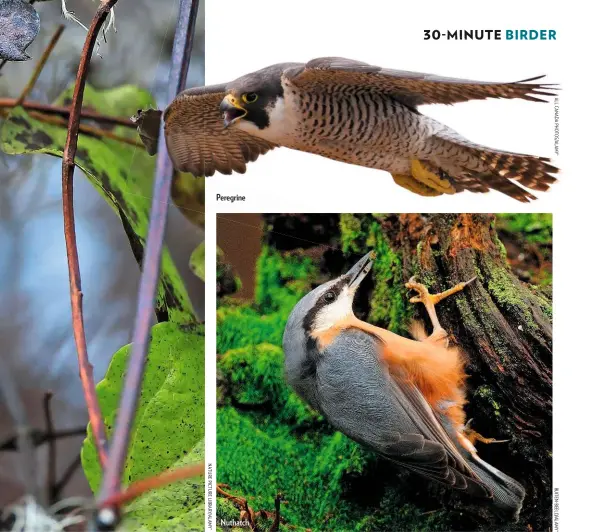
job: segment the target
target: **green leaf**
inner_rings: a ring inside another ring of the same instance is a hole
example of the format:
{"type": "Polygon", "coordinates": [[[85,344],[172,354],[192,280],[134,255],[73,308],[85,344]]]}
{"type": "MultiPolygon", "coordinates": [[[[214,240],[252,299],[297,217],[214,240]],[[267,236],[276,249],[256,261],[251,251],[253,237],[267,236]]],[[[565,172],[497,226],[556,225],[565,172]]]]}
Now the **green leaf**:
{"type": "MultiPolygon", "coordinates": [[[[196,477],[196,478],[170,484],[159,489],[149,491],[136,499],[126,508],[126,518],[123,524],[125,530],[145,531],[168,530],[199,531],[204,530],[205,509],[204,504],[204,477],[196,477]]],[[[187,455],[173,465],[171,469],[175,469],[189,464],[204,462],[204,441],[200,441],[187,455]]]]}
{"type": "MultiPolygon", "coordinates": [[[[93,185],[106,200],[120,218],[137,262],[141,261],[147,233],[152,191],[155,161],[143,149],[115,140],[80,133],[75,163],[85,174],[93,185]]],[[[13,110],[2,126],[0,137],[2,150],[9,154],[43,153],[62,157],[66,136],[66,127],[44,123],[29,115],[22,107],[13,110]]],[[[180,323],[190,323],[196,320],[186,289],[167,249],[163,249],[162,270],[157,296],[156,310],[159,321],[174,321],[180,323]]],[[[140,108],[151,106],[153,101],[149,93],[132,86],[125,86],[105,91],[98,91],[87,85],[84,106],[105,114],[122,117],[131,116],[140,108]]],[[[122,126],[117,126],[111,131],[119,136],[137,139],[136,131],[122,126]]],[[[54,102],[58,105],[67,105],[71,100],[73,92],[69,88],[54,102]]]]}
{"type": "Polygon", "coordinates": [[[190,259],[190,268],[195,275],[204,281],[205,279],[205,245],[203,241],[192,253],[190,259]]]}
{"type": "MultiPolygon", "coordinates": [[[[204,326],[183,327],[167,322],[153,326],[148,359],[135,424],[131,432],[130,447],[123,478],[126,484],[161,473],[166,469],[204,461],[204,326]]],[[[131,503],[127,509],[126,518],[135,521],[135,530],[157,530],[177,524],[202,530],[204,517],[203,478],[195,478],[173,484],[150,492],[131,503]]],[[[130,349],[129,344],[115,353],[105,377],[96,387],[109,437],[114,426],[130,349]]],[[[97,491],[101,481],[101,471],[89,428],[81,454],[83,468],[93,491],[97,491]]]]}

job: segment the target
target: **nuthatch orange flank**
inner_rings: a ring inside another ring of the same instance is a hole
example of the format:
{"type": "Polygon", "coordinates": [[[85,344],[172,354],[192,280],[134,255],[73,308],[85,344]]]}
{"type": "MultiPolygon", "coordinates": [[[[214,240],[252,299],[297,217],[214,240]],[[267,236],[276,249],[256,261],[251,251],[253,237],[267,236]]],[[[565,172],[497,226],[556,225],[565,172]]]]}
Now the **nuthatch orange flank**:
{"type": "Polygon", "coordinates": [[[463,289],[470,281],[461,283],[441,294],[431,295],[426,287],[412,279],[405,285],[419,294],[410,301],[423,303],[427,309],[434,329],[432,335],[417,334],[417,340],[412,340],[357,319],[352,310],[354,296],[360,284],[372,267],[372,253],[368,253],[345,274],[312,290],[293,309],[286,325],[283,341],[286,373],[289,383],[306,402],[323,414],[336,429],[379,454],[410,470],[474,496],[490,500],[512,518],[517,518],[526,492],[519,483],[480,458],[474,446],[475,439],[489,444],[496,440],[484,438],[465,426],[465,379],[463,358],[458,349],[448,346],[448,335],[440,325],[435,310],[435,303],[463,289]]]}

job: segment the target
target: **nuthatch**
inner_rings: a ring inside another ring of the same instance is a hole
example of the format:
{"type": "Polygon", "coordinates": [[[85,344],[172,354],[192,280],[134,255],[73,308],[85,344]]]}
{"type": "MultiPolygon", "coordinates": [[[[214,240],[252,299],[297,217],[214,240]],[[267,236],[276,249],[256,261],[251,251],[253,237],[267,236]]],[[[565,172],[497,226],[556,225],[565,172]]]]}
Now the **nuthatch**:
{"type": "Polygon", "coordinates": [[[284,332],[283,343],[287,379],[296,392],[315,409],[322,413],[335,428],[366,447],[408,469],[474,496],[490,500],[512,518],[517,518],[526,492],[519,483],[479,458],[473,443],[477,440],[492,444],[496,440],[484,438],[465,425],[465,380],[463,356],[458,349],[448,346],[448,335],[440,325],[435,310],[435,303],[463,289],[470,281],[461,283],[441,294],[431,295],[426,287],[412,279],[405,285],[419,294],[410,301],[423,303],[427,309],[434,329],[430,336],[417,332],[415,341],[357,319],[351,306],[357,289],[371,269],[374,257],[371,252],[358,261],[347,273],[314,289],[299,301],[291,313],[284,332]]]}

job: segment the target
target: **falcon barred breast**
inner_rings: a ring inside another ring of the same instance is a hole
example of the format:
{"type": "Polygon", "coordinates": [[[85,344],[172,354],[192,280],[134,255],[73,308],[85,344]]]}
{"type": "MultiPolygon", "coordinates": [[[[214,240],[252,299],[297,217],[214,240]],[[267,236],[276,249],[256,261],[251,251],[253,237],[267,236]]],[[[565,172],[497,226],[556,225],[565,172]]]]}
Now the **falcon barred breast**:
{"type": "Polygon", "coordinates": [[[463,191],[484,192],[494,189],[525,203],[536,198],[529,190],[545,191],[557,179],[552,175],[559,171],[546,158],[492,149],[469,141],[451,128],[419,112],[418,106],[428,104],[447,104],[491,98],[515,98],[540,102],[543,96],[554,96],[552,85],[536,83],[541,77],[510,83],[482,82],[387,69],[352,60],[332,57],[315,59],[307,63],[287,63],[274,65],[244,76],[228,84],[188,89],[178,95],[164,112],[167,147],[176,168],[200,176],[211,176],[217,171],[224,174],[245,172],[247,164],[273,148],[282,146],[321,155],[339,161],[389,172],[398,185],[423,196],[435,196],[463,191]]]}

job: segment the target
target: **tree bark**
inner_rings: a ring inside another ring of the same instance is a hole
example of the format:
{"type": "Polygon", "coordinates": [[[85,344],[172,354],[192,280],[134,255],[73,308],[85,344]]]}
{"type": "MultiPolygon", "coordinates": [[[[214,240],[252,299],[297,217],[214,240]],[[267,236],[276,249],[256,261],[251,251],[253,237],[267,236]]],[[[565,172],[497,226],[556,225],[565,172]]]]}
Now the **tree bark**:
{"type": "MultiPolygon", "coordinates": [[[[549,529],[551,522],[552,393],[552,348],[551,301],[539,289],[521,282],[507,266],[505,249],[497,237],[493,215],[475,214],[437,214],[424,216],[413,214],[388,216],[381,221],[382,230],[402,258],[402,281],[415,274],[434,294],[475,276],[477,280],[466,287],[462,294],[449,298],[438,305],[437,311],[441,324],[467,355],[468,391],[467,418],[473,420],[471,427],[486,436],[501,439],[511,439],[509,443],[485,445],[478,444],[481,456],[525,485],[527,493],[520,521],[536,530],[549,529]]],[[[415,314],[424,320],[429,331],[430,325],[423,307],[419,306],[415,314]]]]}

